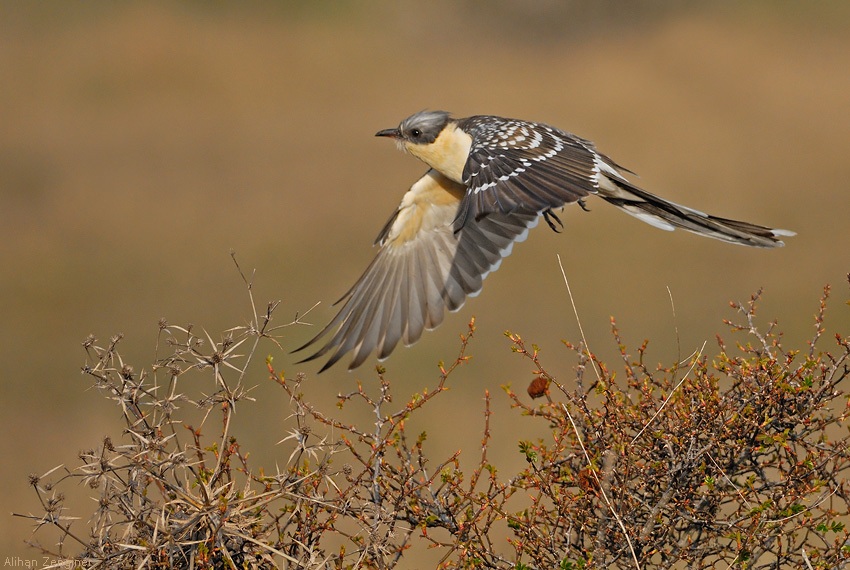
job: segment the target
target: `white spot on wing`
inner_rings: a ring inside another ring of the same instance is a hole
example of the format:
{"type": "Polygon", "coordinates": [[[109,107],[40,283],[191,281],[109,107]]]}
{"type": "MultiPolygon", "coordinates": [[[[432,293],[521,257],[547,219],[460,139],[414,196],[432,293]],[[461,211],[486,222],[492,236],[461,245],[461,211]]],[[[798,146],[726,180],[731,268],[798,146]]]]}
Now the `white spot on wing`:
{"type": "Polygon", "coordinates": [[[611,176],[620,180],[626,180],[624,176],[614,167],[603,160],[596,152],[593,153],[594,159],[594,170],[597,174],[602,173],[608,176],[611,176]]]}

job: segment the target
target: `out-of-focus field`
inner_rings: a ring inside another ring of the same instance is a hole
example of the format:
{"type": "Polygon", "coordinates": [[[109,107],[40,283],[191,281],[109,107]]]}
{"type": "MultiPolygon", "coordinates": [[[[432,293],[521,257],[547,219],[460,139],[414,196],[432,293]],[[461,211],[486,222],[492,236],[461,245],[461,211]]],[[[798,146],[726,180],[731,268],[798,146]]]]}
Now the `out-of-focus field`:
{"type": "MultiPolygon", "coordinates": [[[[78,373],[85,357],[80,344],[89,332],[104,340],[121,331],[123,355],[139,370],[152,363],[159,319],[202,326],[218,339],[221,330],[249,321],[249,296],[227,253],[234,248],[244,269],[256,269],[254,294],[259,303],[281,298],[280,323],[322,301],[306,320],[321,325],[334,314],[331,306],[368,264],[377,231],[424,166],[372,135],[420,109],[448,109],[458,115],[490,113],[548,122],[594,140],[602,151],[640,175],[639,184],[663,196],[715,214],[798,231],[783,250],[765,251],[735,247],[682,232],[664,233],[593,200],[590,213],[568,208],[562,235],[540,226],[486,282],[485,291],[412,349],[401,349],[386,362],[398,401],[436,381],[438,360],[452,360],[470,315],[478,318],[471,362],[450,379],[451,391],[415,419],[435,460],[462,448],[462,457],[474,462],[480,445],[484,389],[494,394],[493,432],[502,445],[489,458],[506,473],[523,465],[515,442],[540,435],[537,426],[511,412],[498,386],[509,383],[524,391],[532,369],[511,352],[502,331],[509,329],[540,345],[548,368],[568,382],[575,358],[559,341],[581,339],[555,255],[560,254],[590,346],[617,368],[608,317],[614,315],[632,352],[649,337],[649,359],[669,364],[703,345],[712,354],[716,332],[735,340],[720,320],[733,316],[727,305],[765,287],[761,316],[779,321],[788,348],[804,348],[823,285],[835,286],[826,332],[850,334],[846,273],[850,270],[850,9],[845,2],[714,4],[644,9],[636,2],[623,14],[620,3],[409,3],[223,4],[3,3],[0,8],[0,263],[2,398],[0,558],[33,555],[23,544],[32,526],[8,513],[39,511],[26,474],[77,463],[78,450],[96,446],[104,434],[120,439],[119,413],[78,373]]],[[[289,430],[287,398],[266,376],[260,357],[250,377],[257,386],[237,433],[259,466],[285,462],[290,450],[275,445],[289,430]]],[[[377,384],[371,364],[349,375],[340,367],[317,377],[318,364],[293,365],[295,359],[267,344],[278,368],[308,373],[305,391],[330,413],[337,392],[377,384]]],[[[280,339],[285,348],[296,348],[317,330],[293,327],[280,339]]],[[[96,503],[74,498],[89,511],[96,503]]]]}

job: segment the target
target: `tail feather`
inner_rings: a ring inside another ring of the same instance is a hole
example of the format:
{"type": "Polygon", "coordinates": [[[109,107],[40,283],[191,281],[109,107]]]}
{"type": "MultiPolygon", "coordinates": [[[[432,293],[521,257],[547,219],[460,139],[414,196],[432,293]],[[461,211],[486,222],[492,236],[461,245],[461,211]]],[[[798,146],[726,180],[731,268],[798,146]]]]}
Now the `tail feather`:
{"type": "Polygon", "coordinates": [[[698,234],[730,243],[756,247],[770,248],[783,246],[784,242],[778,239],[782,236],[792,236],[796,233],[788,230],[770,228],[746,222],[718,217],[668,201],[635,186],[623,180],[606,177],[606,181],[612,184],[600,185],[598,195],[608,202],[649,224],[661,229],[670,230],[680,228],[698,234]]]}

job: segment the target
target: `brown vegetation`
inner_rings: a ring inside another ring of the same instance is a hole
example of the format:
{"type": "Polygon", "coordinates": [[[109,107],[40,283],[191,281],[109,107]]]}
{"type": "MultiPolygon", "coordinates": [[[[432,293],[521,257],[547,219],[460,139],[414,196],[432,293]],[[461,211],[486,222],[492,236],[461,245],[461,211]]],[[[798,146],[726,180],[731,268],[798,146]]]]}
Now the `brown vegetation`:
{"type": "Polygon", "coordinates": [[[850,339],[837,334],[832,348],[823,348],[827,287],[817,312],[814,337],[804,350],[786,350],[772,324],[762,327],[756,317],[757,294],[745,305],[733,304],[735,318],[727,322],[738,343],[733,349],[719,335],[717,353],[709,359],[703,350],[668,368],[649,369],[644,362],[645,345],[629,355],[612,320],[612,332],[622,358],[619,374],[581,346],[566,345],[577,356],[574,372],[553,374],[541,361],[538,349],[511,333],[512,349],[529,362],[540,404],[504,387],[517,413],[545,422],[550,436],[540,441],[495,441],[490,432],[490,393],[480,413],[481,445],[474,469],[462,470],[458,453],[433,457],[425,433],[409,433],[408,419],[444,396],[449,375],[465,362],[475,328],[473,320],[452,365],[442,369],[437,385],[396,404],[392,384],[379,366],[376,383],[339,396],[339,407],[362,406],[374,412],[374,424],[351,425],[306,401],[299,388],[304,376],[284,377],[267,357],[269,376],[288,394],[291,453],[282,467],[270,469],[252,465],[233,433],[235,424],[251,413],[248,366],[262,348],[277,352],[283,327],[271,325],[278,303],[270,303],[249,325],[226,330],[220,343],[187,327],[160,322],[160,356],[150,369],[137,372],[120,356],[118,336],[103,345],[88,337],[84,373],[106,397],[121,406],[124,429],[79,455],[80,465],[29,477],[44,512],[27,516],[36,524],[32,543],[58,561],[72,560],[83,567],[402,568],[410,550],[424,546],[439,553],[440,568],[534,568],[715,568],[833,567],[850,557],[846,524],[850,500],[850,439],[844,427],[850,413],[844,387],[850,371],[850,339]],[[487,456],[493,446],[517,446],[527,465],[520,472],[504,473],[487,456]],[[95,511],[82,517],[64,508],[65,494],[88,491],[96,501],[95,511]],[[203,410],[201,425],[185,425],[177,418],[182,407],[203,410]],[[212,395],[201,394],[197,385],[216,386],[212,395]],[[207,382],[188,381],[199,374],[207,382]]]}

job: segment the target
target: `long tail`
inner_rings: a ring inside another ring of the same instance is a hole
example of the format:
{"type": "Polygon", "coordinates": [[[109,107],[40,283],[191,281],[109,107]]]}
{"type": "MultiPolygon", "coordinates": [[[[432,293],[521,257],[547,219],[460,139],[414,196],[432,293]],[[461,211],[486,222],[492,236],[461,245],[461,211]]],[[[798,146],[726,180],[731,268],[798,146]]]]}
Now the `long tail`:
{"type": "Polygon", "coordinates": [[[635,186],[624,180],[611,177],[605,177],[606,184],[600,184],[598,196],[628,213],[653,226],[670,231],[679,228],[701,235],[731,243],[749,246],[770,248],[784,246],[779,236],[794,236],[795,232],[787,230],[770,228],[746,222],[716,217],[697,210],[668,201],[635,186]]]}

